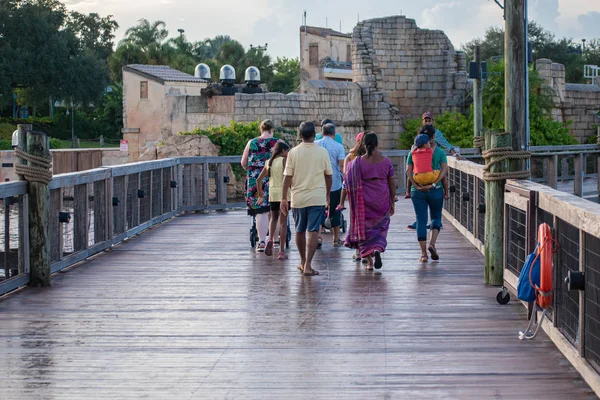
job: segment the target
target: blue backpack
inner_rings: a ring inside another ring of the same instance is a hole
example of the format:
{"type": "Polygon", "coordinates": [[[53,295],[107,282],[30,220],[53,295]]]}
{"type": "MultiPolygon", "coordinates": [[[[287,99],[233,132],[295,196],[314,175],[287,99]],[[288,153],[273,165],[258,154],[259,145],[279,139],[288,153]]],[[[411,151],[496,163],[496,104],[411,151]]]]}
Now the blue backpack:
{"type": "Polygon", "coordinates": [[[518,299],[528,302],[534,302],[536,299],[536,295],[534,287],[532,287],[531,283],[539,287],[540,283],[540,257],[537,256],[538,245],[532,253],[527,256],[519,277],[517,287],[517,291],[518,299]],[[529,278],[530,274],[531,270],[531,282],[529,278]]]}

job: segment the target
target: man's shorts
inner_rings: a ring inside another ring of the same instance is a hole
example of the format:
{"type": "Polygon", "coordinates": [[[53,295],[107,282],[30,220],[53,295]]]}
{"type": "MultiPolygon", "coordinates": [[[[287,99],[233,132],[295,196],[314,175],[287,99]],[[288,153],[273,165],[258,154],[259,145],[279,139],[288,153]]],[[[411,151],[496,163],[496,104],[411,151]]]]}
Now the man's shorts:
{"type": "Polygon", "coordinates": [[[324,214],[325,210],[325,206],[308,206],[310,207],[298,208],[292,208],[293,215],[295,223],[295,231],[298,233],[303,233],[307,231],[312,232],[318,232],[321,224],[321,219],[324,214]]]}
{"type": "MultiPolygon", "coordinates": [[[[270,202],[270,210],[273,211],[280,211],[281,203],[282,202],[270,202]]],[[[288,200],[288,208],[289,210],[290,203],[288,200]]]]}

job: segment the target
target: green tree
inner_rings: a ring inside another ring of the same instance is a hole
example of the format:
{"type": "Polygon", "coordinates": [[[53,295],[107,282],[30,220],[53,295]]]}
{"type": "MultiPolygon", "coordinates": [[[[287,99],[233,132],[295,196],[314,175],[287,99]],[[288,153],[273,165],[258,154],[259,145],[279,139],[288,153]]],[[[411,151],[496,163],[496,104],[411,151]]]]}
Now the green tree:
{"type": "Polygon", "coordinates": [[[108,74],[105,59],[98,58],[101,50],[105,51],[116,24],[110,17],[102,18],[77,14],[73,18],[62,3],[56,0],[3,0],[0,9],[0,75],[0,93],[5,100],[12,99],[12,93],[16,87],[23,89],[23,95],[32,98],[31,102],[35,104],[47,104],[50,97],[61,99],[72,99],[78,102],[88,102],[97,100],[107,82],[108,74]],[[100,19],[97,29],[88,27],[84,22],[97,21],[100,19]]]}
{"type": "Polygon", "coordinates": [[[168,37],[168,30],[166,30],[166,24],[162,21],[157,21],[151,22],[143,17],[142,19],[138,20],[138,24],[126,30],[125,37],[122,41],[124,43],[130,43],[140,47],[143,51],[147,51],[151,46],[160,44],[168,37]]]}
{"type": "Polygon", "coordinates": [[[288,58],[284,57],[282,58],[278,57],[273,65],[274,73],[270,89],[275,92],[290,93],[298,90],[300,85],[300,64],[298,58],[288,58]]]}

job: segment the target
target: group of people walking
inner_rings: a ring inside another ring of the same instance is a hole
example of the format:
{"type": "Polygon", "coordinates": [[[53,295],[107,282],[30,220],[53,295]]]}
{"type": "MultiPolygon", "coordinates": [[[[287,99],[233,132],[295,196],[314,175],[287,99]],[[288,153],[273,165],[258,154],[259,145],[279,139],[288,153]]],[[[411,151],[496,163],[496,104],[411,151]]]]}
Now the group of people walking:
{"type": "MultiPolygon", "coordinates": [[[[258,234],[257,251],[272,256],[279,242],[278,260],[288,259],[283,247],[286,242],[288,214],[291,210],[295,225],[295,240],[300,256],[299,271],[305,276],[319,275],[319,271],[313,268],[313,258],[322,241],[320,231],[325,222],[332,233],[332,247],[344,246],[355,249],[353,260],[364,261],[368,270],[382,268],[382,255],[387,246],[387,236],[391,216],[395,214],[396,188],[393,163],[378,149],[378,137],[373,131],[362,132],[357,135],[355,145],[347,155],[333,121],[322,120],[319,139],[313,122],[304,122],[297,128],[301,143],[291,149],[287,144],[274,137],[274,123],[267,119],[260,124],[260,136],[248,141],[242,157],[242,167],[247,171],[246,196],[249,215],[253,216],[258,234]],[[346,201],[350,209],[349,228],[344,241],[340,238],[341,212],[346,208],[346,201]]],[[[440,131],[433,128],[433,116],[428,112],[422,115],[423,124],[407,159],[407,175],[409,186],[405,198],[411,198],[417,221],[407,227],[416,230],[421,252],[420,262],[428,262],[428,251],[434,261],[439,259],[436,243],[441,227],[443,201],[447,193],[447,157],[441,146],[454,155],[459,156],[440,131]],[[427,245],[427,228],[432,232],[427,245]],[[428,213],[432,218],[428,226],[428,213]]]]}

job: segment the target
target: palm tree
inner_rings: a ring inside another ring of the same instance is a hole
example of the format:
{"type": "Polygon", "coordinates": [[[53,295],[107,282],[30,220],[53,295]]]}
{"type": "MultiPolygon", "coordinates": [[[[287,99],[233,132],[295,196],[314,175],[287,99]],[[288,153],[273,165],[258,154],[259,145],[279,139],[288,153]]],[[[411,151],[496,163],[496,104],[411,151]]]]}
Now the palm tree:
{"type": "Polygon", "coordinates": [[[143,51],[147,51],[151,45],[160,45],[168,35],[168,30],[165,29],[166,25],[163,21],[155,21],[151,23],[147,19],[143,18],[138,20],[139,24],[130,28],[125,32],[125,37],[121,42],[130,43],[139,46],[143,51]]]}
{"type": "Polygon", "coordinates": [[[209,55],[207,54],[210,58],[214,58],[218,56],[221,51],[221,48],[226,44],[232,42],[238,42],[234,40],[228,35],[218,35],[213,38],[205,40],[205,43],[209,45],[210,49],[209,55]]]}

